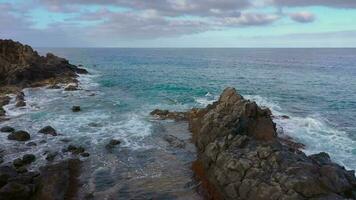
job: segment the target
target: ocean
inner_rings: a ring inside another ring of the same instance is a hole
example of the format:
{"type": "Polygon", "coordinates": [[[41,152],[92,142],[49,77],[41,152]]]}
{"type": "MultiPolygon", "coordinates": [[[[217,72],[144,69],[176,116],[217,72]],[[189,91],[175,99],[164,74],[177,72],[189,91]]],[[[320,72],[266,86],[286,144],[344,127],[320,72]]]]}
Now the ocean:
{"type": "MultiPolygon", "coordinates": [[[[304,153],[311,154],[323,151],[329,153],[333,160],[349,169],[356,170],[356,49],[183,49],[144,49],[96,48],[38,48],[41,55],[50,52],[68,59],[71,63],[84,66],[91,74],[79,77],[83,90],[72,92],[39,88],[25,90],[28,105],[20,110],[12,104],[5,107],[12,119],[0,125],[9,125],[30,131],[35,141],[46,139],[47,143],[33,147],[28,147],[6,140],[6,135],[0,135],[2,148],[10,146],[12,154],[6,155],[5,159],[10,159],[29,152],[39,155],[46,151],[61,150],[63,139],[68,139],[73,143],[83,145],[91,155],[85,180],[87,189],[94,192],[97,196],[119,198],[142,198],[151,197],[160,198],[199,199],[200,195],[194,190],[196,184],[190,166],[195,157],[195,149],[189,142],[190,136],[185,123],[176,123],[172,121],[157,121],[148,114],[156,108],[182,111],[194,107],[204,107],[218,98],[224,87],[235,87],[243,96],[271,109],[279,132],[292,137],[298,142],[305,144],[304,153]],[[185,149],[177,149],[169,146],[162,138],[166,134],[175,135],[188,143],[185,149]],[[53,126],[61,135],[57,137],[44,136],[35,133],[47,124],[53,126]],[[119,147],[107,153],[105,145],[112,137],[122,141],[119,147]],[[75,114],[70,110],[73,105],[80,105],[83,111],[75,114]],[[288,115],[289,119],[277,116],[288,115]]],[[[37,166],[47,161],[38,159],[37,166]]]]}

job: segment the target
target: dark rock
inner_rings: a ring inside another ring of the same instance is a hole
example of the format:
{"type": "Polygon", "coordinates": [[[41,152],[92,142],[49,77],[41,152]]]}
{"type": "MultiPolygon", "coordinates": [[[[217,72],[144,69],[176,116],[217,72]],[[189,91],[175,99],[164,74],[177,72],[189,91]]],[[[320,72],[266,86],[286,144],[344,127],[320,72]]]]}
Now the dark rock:
{"type": "Polygon", "coordinates": [[[21,158],[18,158],[13,161],[13,165],[17,168],[21,167],[25,164],[21,158]]]}
{"type": "Polygon", "coordinates": [[[28,186],[14,182],[11,182],[7,184],[0,189],[0,199],[9,200],[23,200],[30,199],[31,194],[31,190],[28,186]]]}
{"type": "Polygon", "coordinates": [[[73,106],[72,109],[73,112],[77,112],[81,111],[81,107],[79,106],[73,106]]]}
{"type": "Polygon", "coordinates": [[[26,106],[26,102],[21,100],[19,101],[17,101],[15,105],[17,107],[25,107],[26,106]]]}
{"type": "Polygon", "coordinates": [[[5,126],[1,128],[0,131],[3,132],[13,132],[16,130],[12,127],[9,126],[5,126]]]}
{"type": "Polygon", "coordinates": [[[86,152],[79,154],[83,157],[89,157],[91,155],[89,153],[86,152]]]}
{"type": "Polygon", "coordinates": [[[48,85],[47,89],[60,89],[61,87],[57,84],[53,84],[49,86],[48,85]]]}
{"type": "Polygon", "coordinates": [[[104,147],[107,149],[111,149],[115,147],[115,146],[120,144],[122,142],[120,141],[115,139],[111,139],[107,145],[104,147]]]}
{"type": "Polygon", "coordinates": [[[30,146],[36,146],[38,145],[34,142],[29,142],[25,145],[30,146]]]}
{"type": "Polygon", "coordinates": [[[24,131],[20,131],[22,130],[18,131],[17,131],[9,134],[8,137],[9,140],[23,141],[27,141],[30,140],[30,134],[28,132],[24,131]]]}
{"type": "Polygon", "coordinates": [[[160,119],[166,120],[167,119],[171,119],[177,121],[187,120],[188,118],[188,113],[184,112],[171,112],[167,110],[164,110],[156,109],[150,113],[151,115],[155,116],[160,119]]]}
{"type": "Polygon", "coordinates": [[[39,133],[46,134],[54,136],[57,136],[57,132],[56,131],[53,127],[49,126],[47,126],[45,127],[40,130],[39,129],[39,133]]]}
{"type": "Polygon", "coordinates": [[[162,138],[165,140],[172,146],[178,148],[184,148],[185,146],[185,142],[182,140],[172,135],[166,135],[162,138]]]}
{"type": "Polygon", "coordinates": [[[76,195],[79,188],[79,182],[78,178],[80,174],[81,162],[77,159],[69,159],[56,164],[43,167],[40,170],[40,175],[36,178],[36,182],[38,186],[36,191],[34,195],[32,195],[32,199],[45,200],[78,199],[76,195]]]}
{"type": "Polygon", "coordinates": [[[67,148],[67,152],[68,151],[74,154],[80,154],[85,152],[85,151],[84,147],[78,146],[78,147],[73,145],[69,145],[67,148]]]}
{"type": "Polygon", "coordinates": [[[59,153],[57,152],[49,152],[48,154],[47,152],[46,160],[48,161],[52,161],[56,158],[59,153]]]}
{"type": "Polygon", "coordinates": [[[51,81],[62,82],[74,81],[72,80],[77,77],[77,73],[87,73],[87,71],[70,64],[67,60],[56,56],[52,54],[48,54],[45,56],[41,56],[28,45],[22,45],[21,43],[10,40],[0,40],[1,51],[0,52],[0,86],[4,85],[7,86],[15,86],[22,88],[34,85],[40,86],[41,84],[47,84],[51,81]]]}
{"type": "Polygon", "coordinates": [[[0,188],[4,186],[4,185],[8,183],[8,179],[12,177],[16,177],[18,174],[15,168],[11,166],[0,166],[0,188]]]}
{"type": "MultiPolygon", "coordinates": [[[[193,140],[197,147],[199,167],[192,167],[213,199],[254,199],[258,200],[277,199],[355,199],[356,183],[356,178],[353,171],[349,171],[330,160],[329,156],[325,153],[308,156],[294,147],[277,137],[276,129],[271,117],[271,112],[259,106],[254,102],[245,99],[232,88],[226,88],[218,100],[204,109],[193,109],[188,113],[189,127],[193,135],[193,140]]],[[[162,112],[165,117],[167,112],[162,112]]]]}
{"type": "Polygon", "coordinates": [[[23,163],[28,164],[29,164],[35,161],[36,160],[36,156],[32,154],[25,154],[22,158],[23,163]]]}
{"type": "Polygon", "coordinates": [[[88,126],[93,127],[102,127],[102,125],[98,123],[92,122],[88,124],[88,126]]]}

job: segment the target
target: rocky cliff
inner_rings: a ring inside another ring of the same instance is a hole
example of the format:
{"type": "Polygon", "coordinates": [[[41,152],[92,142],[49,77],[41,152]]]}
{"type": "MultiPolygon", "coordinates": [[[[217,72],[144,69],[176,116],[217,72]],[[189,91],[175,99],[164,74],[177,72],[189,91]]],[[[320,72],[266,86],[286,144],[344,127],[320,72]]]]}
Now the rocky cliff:
{"type": "Polygon", "coordinates": [[[26,87],[31,86],[45,80],[52,79],[60,82],[62,81],[67,82],[78,76],[77,73],[87,73],[87,70],[79,68],[69,63],[66,59],[58,57],[49,53],[45,56],[41,56],[29,46],[10,40],[0,40],[0,86],[13,86],[26,87]]]}
{"type": "MultiPolygon", "coordinates": [[[[221,95],[219,100],[206,108],[202,109],[193,109],[185,115],[193,135],[193,140],[198,150],[198,159],[193,165],[193,169],[209,192],[212,199],[225,199],[278,200],[287,199],[291,200],[308,199],[356,199],[356,180],[354,171],[349,171],[337,164],[333,163],[326,152],[308,156],[296,148],[278,138],[275,126],[272,120],[270,111],[259,107],[256,103],[245,99],[232,88],[227,88],[221,95]]],[[[177,116],[173,113],[168,115],[166,111],[164,116],[177,116]]],[[[154,114],[161,113],[156,111],[154,114]]]]}

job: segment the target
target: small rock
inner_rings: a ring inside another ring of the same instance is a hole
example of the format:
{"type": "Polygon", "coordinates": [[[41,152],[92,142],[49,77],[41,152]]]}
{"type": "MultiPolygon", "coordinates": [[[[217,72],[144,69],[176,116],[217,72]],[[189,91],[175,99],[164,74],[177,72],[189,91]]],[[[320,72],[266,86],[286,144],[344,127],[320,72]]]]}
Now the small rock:
{"type": "Polygon", "coordinates": [[[65,143],[67,143],[71,141],[71,140],[67,138],[62,138],[64,139],[59,140],[65,143]]]}
{"type": "Polygon", "coordinates": [[[73,106],[72,109],[73,112],[77,112],[81,111],[81,107],[79,106],[73,106]]]}
{"type": "Polygon", "coordinates": [[[111,149],[115,147],[115,146],[120,144],[121,142],[121,141],[114,139],[110,140],[110,142],[105,146],[107,149],[111,149]]]}
{"type": "Polygon", "coordinates": [[[41,144],[47,143],[47,141],[46,140],[42,140],[38,142],[41,144]]]}
{"type": "Polygon", "coordinates": [[[51,152],[47,154],[46,159],[48,161],[53,161],[58,154],[58,152],[51,152]]]}
{"type": "Polygon", "coordinates": [[[70,153],[77,154],[84,153],[85,151],[86,150],[82,147],[81,146],[77,147],[73,145],[69,145],[67,149],[67,151],[72,152],[70,153]]]}
{"type": "Polygon", "coordinates": [[[57,84],[53,84],[53,85],[48,86],[47,89],[59,89],[62,88],[58,85],[57,84]]]}
{"type": "Polygon", "coordinates": [[[284,119],[290,119],[290,117],[286,115],[282,115],[281,118],[284,119]]]}
{"type": "Polygon", "coordinates": [[[91,155],[89,153],[86,152],[79,154],[83,157],[89,157],[91,155]]]}
{"type": "Polygon", "coordinates": [[[0,131],[3,132],[13,132],[16,130],[12,127],[9,126],[5,126],[1,128],[0,131]]]}
{"type": "Polygon", "coordinates": [[[30,146],[36,146],[38,145],[34,142],[29,142],[25,145],[30,146]]]}
{"type": "Polygon", "coordinates": [[[16,171],[20,174],[22,174],[28,172],[27,168],[25,166],[21,166],[17,168],[16,171]]]}
{"type": "Polygon", "coordinates": [[[20,130],[21,131],[17,131],[9,134],[8,137],[9,140],[23,141],[27,141],[30,140],[30,134],[28,132],[20,130]]]}
{"type": "Polygon", "coordinates": [[[93,127],[101,127],[102,125],[98,123],[92,122],[88,124],[88,126],[93,127]]]}
{"type": "Polygon", "coordinates": [[[24,165],[24,163],[22,159],[20,158],[18,158],[13,161],[13,165],[17,168],[18,168],[24,165]]]}
{"type": "Polygon", "coordinates": [[[25,154],[22,158],[24,164],[29,164],[35,161],[36,159],[35,155],[31,154],[25,154]]]}
{"type": "Polygon", "coordinates": [[[52,135],[53,136],[57,136],[57,132],[56,131],[53,127],[49,126],[47,126],[45,127],[40,130],[39,129],[39,133],[52,135]]]}
{"type": "Polygon", "coordinates": [[[26,106],[26,102],[22,100],[18,101],[17,102],[15,105],[17,107],[25,107],[26,106]]]}

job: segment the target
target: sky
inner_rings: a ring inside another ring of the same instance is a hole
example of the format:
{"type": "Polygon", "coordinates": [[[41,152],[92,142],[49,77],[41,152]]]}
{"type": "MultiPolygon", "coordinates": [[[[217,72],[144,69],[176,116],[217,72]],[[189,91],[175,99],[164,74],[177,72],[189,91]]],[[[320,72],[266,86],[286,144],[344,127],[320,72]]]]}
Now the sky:
{"type": "Polygon", "coordinates": [[[37,47],[205,47],[318,47],[356,47],[356,0],[0,0],[0,39],[11,39],[37,47]]]}

